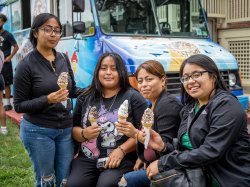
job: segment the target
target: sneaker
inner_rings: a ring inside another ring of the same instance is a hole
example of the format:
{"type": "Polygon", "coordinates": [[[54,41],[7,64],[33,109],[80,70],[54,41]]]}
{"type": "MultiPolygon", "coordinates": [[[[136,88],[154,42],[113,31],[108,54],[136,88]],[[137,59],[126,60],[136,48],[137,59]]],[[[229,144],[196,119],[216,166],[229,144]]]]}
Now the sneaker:
{"type": "Polygon", "coordinates": [[[0,132],[1,134],[6,135],[8,134],[8,130],[7,127],[1,127],[0,132]]]}
{"type": "Polygon", "coordinates": [[[5,105],[4,107],[6,112],[7,111],[12,110],[13,106],[12,108],[12,105],[5,105]]]}

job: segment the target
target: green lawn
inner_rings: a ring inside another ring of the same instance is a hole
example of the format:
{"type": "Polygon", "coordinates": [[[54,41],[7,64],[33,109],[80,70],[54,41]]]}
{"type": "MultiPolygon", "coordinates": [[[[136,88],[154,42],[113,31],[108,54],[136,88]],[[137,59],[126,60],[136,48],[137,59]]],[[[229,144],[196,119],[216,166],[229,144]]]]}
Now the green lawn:
{"type": "Polygon", "coordinates": [[[27,153],[19,138],[19,129],[17,125],[8,120],[7,125],[9,132],[7,136],[4,136],[0,134],[0,187],[33,187],[34,185],[34,175],[32,165],[27,153]]]}

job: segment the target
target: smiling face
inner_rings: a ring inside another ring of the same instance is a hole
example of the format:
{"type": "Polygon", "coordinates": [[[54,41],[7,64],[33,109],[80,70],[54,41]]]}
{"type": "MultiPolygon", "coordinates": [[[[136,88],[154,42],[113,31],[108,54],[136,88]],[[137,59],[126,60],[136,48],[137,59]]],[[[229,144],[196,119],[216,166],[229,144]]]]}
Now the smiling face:
{"type": "Polygon", "coordinates": [[[187,93],[192,97],[199,100],[200,106],[207,104],[207,103],[212,95],[214,94],[213,92],[215,88],[215,77],[210,75],[205,69],[197,65],[187,63],[184,68],[183,71],[182,77],[185,77],[190,76],[197,72],[201,72],[205,71],[199,78],[195,78],[195,80],[189,77],[189,80],[184,83],[183,85],[187,93]]]}
{"type": "Polygon", "coordinates": [[[152,74],[148,73],[145,69],[141,69],[138,73],[137,78],[138,84],[138,88],[143,97],[150,100],[152,102],[156,101],[160,94],[164,88],[165,84],[165,78],[160,78],[152,74]]]}
{"type": "Polygon", "coordinates": [[[37,48],[40,49],[38,48],[46,49],[50,49],[55,48],[58,43],[60,39],[60,35],[55,31],[59,31],[60,30],[60,26],[56,19],[52,18],[51,18],[46,22],[42,25],[42,26],[38,28],[38,31],[34,33],[34,37],[37,38],[37,48]],[[54,31],[50,33],[49,31],[52,27],[54,31]]]}
{"type": "Polygon", "coordinates": [[[98,77],[103,89],[103,91],[108,90],[116,90],[120,88],[120,85],[118,73],[115,62],[111,56],[107,56],[102,60],[100,68],[98,72],[98,77]]]}

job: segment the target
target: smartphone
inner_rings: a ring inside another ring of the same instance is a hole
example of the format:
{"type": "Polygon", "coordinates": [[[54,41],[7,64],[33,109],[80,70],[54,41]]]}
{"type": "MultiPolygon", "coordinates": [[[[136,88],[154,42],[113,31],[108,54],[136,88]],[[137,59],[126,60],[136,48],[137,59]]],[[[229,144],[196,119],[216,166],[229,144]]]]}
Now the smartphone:
{"type": "Polygon", "coordinates": [[[106,158],[99,158],[97,161],[96,167],[99,168],[104,168],[105,165],[107,160],[108,160],[108,157],[104,157],[106,158]]]}

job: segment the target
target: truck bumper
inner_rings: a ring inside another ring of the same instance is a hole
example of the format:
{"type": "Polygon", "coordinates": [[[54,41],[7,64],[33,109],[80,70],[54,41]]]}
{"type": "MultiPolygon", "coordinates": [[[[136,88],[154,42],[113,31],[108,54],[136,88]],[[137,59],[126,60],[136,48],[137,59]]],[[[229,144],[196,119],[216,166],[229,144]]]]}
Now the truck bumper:
{"type": "Polygon", "coordinates": [[[245,111],[246,110],[247,111],[248,110],[248,106],[249,100],[248,96],[244,95],[240,96],[237,96],[238,99],[242,105],[245,111]]]}

